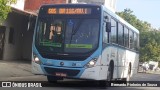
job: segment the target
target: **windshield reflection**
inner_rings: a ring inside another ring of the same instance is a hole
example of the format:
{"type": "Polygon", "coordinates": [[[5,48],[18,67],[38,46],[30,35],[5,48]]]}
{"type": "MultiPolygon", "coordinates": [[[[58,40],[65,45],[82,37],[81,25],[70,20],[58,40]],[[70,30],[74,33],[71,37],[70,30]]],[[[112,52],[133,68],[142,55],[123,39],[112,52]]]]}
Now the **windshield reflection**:
{"type": "Polygon", "coordinates": [[[36,45],[37,49],[43,52],[44,51],[46,51],[52,53],[85,53],[90,52],[94,50],[98,47],[99,27],[99,20],[97,19],[59,19],[49,20],[51,21],[46,20],[46,21],[42,19],[43,20],[39,20],[38,25],[36,36],[36,45]]]}

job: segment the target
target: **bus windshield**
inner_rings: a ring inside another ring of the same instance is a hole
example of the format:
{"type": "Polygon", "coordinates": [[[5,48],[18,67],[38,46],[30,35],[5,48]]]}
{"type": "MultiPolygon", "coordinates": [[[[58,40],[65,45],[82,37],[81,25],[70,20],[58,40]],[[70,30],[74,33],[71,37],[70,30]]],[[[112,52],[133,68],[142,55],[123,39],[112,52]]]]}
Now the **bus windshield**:
{"type": "Polygon", "coordinates": [[[36,46],[39,52],[46,52],[51,54],[56,53],[66,54],[75,53],[73,54],[79,53],[83,54],[94,51],[98,46],[99,33],[100,29],[99,24],[99,19],[79,18],[73,18],[75,19],[69,18],[57,18],[45,16],[41,17],[38,18],[38,19],[36,31],[36,46]]]}

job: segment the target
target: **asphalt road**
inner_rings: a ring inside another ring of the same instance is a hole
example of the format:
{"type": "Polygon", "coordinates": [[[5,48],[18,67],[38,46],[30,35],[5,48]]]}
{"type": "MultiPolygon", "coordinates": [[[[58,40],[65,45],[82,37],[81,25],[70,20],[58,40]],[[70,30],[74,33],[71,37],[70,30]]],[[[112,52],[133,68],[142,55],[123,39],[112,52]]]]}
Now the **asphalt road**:
{"type": "MultiPolygon", "coordinates": [[[[88,82],[82,81],[78,81],[74,82],[74,80],[69,81],[68,79],[65,79],[65,81],[61,81],[56,84],[51,84],[46,82],[46,85],[53,86],[51,87],[34,88],[0,88],[0,90],[23,90],[21,89],[26,90],[118,90],[116,89],[121,90],[160,90],[160,87],[110,87],[106,88],[100,87],[99,86],[97,83],[97,82],[90,81],[88,82]]],[[[134,76],[131,80],[134,81],[160,81],[160,74],[150,74],[142,73],[138,73],[138,74],[134,76]]],[[[12,77],[7,79],[8,82],[8,80],[11,81],[47,81],[46,77],[44,76],[27,76],[25,77],[12,77]]]]}
{"type": "MultiPolygon", "coordinates": [[[[37,81],[43,81],[48,85],[53,86],[51,87],[33,88],[0,88],[0,90],[118,90],[116,89],[121,90],[160,90],[160,87],[109,87],[104,89],[104,88],[98,86],[96,82],[74,82],[74,80],[71,82],[66,79],[62,82],[60,82],[57,84],[51,84],[46,82],[47,80],[45,76],[35,75],[32,74],[30,70],[31,70],[30,61],[29,63],[23,62],[18,62],[20,61],[15,62],[5,61],[0,61],[0,81],[37,81]]],[[[132,79],[130,80],[135,81],[159,81],[160,83],[160,73],[156,74],[139,73],[135,75],[134,75],[132,79]]]]}

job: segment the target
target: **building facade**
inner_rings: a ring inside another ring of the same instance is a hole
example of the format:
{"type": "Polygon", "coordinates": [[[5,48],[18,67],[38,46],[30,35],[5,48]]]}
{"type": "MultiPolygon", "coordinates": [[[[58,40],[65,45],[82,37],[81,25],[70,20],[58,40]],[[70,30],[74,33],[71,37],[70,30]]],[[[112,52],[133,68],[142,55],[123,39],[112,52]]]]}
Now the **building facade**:
{"type": "Polygon", "coordinates": [[[28,12],[22,11],[18,9],[12,8],[12,12],[8,14],[8,16],[7,18],[0,27],[0,60],[29,60],[31,59],[32,41],[33,34],[34,30],[34,26],[31,25],[31,23],[35,23],[36,17],[37,16],[33,14],[28,12]],[[30,23],[30,28],[28,28],[28,27],[30,23]],[[32,17],[32,22],[31,20],[32,17]]]}
{"type": "Polygon", "coordinates": [[[34,12],[38,12],[37,11],[40,7],[41,5],[46,4],[60,4],[73,3],[77,3],[77,0],[17,0],[17,3],[16,4],[12,4],[11,6],[18,9],[23,10],[34,12]]]}
{"type": "Polygon", "coordinates": [[[65,4],[66,2],[66,0],[25,0],[24,10],[35,12],[37,12],[41,5],[46,4],[62,4],[60,3],[65,4]]]}
{"type": "Polygon", "coordinates": [[[17,0],[17,3],[16,4],[12,4],[11,6],[17,8],[21,10],[25,10],[33,12],[37,12],[41,5],[46,4],[59,4],[74,3],[84,3],[95,4],[104,5],[108,8],[114,12],[116,11],[116,1],[118,0],[17,0]]]}
{"type": "Polygon", "coordinates": [[[116,10],[116,0],[77,0],[77,3],[85,3],[94,4],[103,5],[110,9],[111,11],[115,12],[116,10]]]}
{"type": "Polygon", "coordinates": [[[23,2],[26,0],[17,0],[17,1],[16,5],[12,4],[11,6],[12,12],[9,13],[7,18],[0,26],[0,60],[31,60],[32,41],[32,40],[34,29],[34,25],[32,23],[36,24],[35,23],[36,18],[36,14],[31,12],[25,11],[24,12],[24,7],[25,3],[23,2]],[[30,28],[27,27],[30,25],[30,28]]]}
{"type": "Polygon", "coordinates": [[[11,4],[12,7],[22,10],[24,10],[25,0],[17,0],[16,3],[17,4],[11,4]]]}

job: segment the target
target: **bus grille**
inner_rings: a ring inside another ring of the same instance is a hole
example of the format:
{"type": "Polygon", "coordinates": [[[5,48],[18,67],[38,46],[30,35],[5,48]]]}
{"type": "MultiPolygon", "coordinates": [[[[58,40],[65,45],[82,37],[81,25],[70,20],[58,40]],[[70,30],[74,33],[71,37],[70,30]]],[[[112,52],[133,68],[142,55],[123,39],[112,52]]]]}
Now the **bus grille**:
{"type": "Polygon", "coordinates": [[[60,69],[54,68],[44,67],[45,70],[48,74],[55,75],[55,73],[59,72],[57,73],[63,73],[67,74],[67,77],[75,76],[81,71],[79,70],[64,69],[60,69]]]}

